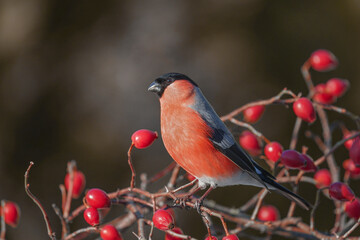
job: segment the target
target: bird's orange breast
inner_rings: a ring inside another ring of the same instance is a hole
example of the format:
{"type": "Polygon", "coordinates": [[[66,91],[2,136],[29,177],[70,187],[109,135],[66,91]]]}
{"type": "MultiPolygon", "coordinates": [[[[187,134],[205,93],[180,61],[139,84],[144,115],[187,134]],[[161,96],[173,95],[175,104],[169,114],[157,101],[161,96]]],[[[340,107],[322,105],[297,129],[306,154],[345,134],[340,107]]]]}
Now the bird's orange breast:
{"type": "Polygon", "coordinates": [[[209,138],[212,133],[212,130],[195,110],[189,107],[191,105],[194,98],[190,95],[183,99],[178,99],[169,90],[161,99],[161,133],[164,144],[171,157],[184,169],[191,174],[199,178],[204,177],[220,178],[232,176],[240,170],[238,166],[230,160],[215,148],[209,138]]]}

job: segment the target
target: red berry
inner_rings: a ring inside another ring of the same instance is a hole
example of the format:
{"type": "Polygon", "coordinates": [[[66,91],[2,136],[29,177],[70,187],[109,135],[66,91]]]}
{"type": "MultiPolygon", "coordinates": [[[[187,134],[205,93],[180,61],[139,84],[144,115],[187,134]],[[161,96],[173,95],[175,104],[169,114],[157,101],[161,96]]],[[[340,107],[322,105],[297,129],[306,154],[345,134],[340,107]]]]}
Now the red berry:
{"type": "Polygon", "coordinates": [[[261,152],[261,148],[260,143],[256,135],[251,132],[246,130],[247,131],[243,131],[239,138],[239,142],[242,147],[252,155],[255,156],[259,155],[261,152]]]}
{"type": "Polygon", "coordinates": [[[316,186],[317,188],[321,188],[326,187],[330,185],[332,181],[332,178],[330,173],[329,170],[325,169],[320,169],[315,173],[314,178],[316,182],[316,186]]]}
{"type": "Polygon", "coordinates": [[[350,157],[353,161],[356,166],[360,167],[360,140],[359,138],[355,140],[352,145],[350,149],[349,148],[349,153],[350,157]]]}
{"type": "Polygon", "coordinates": [[[215,236],[211,236],[211,239],[210,236],[209,236],[204,240],[218,240],[215,236]]]}
{"type": "Polygon", "coordinates": [[[149,147],[154,141],[154,140],[158,138],[158,136],[157,132],[154,132],[146,129],[143,129],[139,130],[134,133],[133,134],[131,138],[132,139],[132,143],[134,144],[136,148],[141,149],[149,147]]]}
{"type": "Polygon", "coordinates": [[[343,162],[343,167],[346,171],[350,172],[350,177],[354,179],[356,179],[360,177],[360,167],[356,167],[356,166],[353,161],[352,159],[348,159],[343,162]]]}
{"type": "Polygon", "coordinates": [[[332,70],[337,67],[338,63],[338,62],[335,56],[330,51],[322,49],[320,49],[315,51],[311,54],[310,61],[312,68],[318,71],[328,71],[332,70]]]}
{"type": "Polygon", "coordinates": [[[103,240],[122,240],[122,238],[120,234],[116,229],[114,226],[110,225],[105,225],[105,226],[101,228],[100,235],[103,240]]]}
{"type": "Polygon", "coordinates": [[[350,187],[345,184],[341,182],[334,182],[336,183],[332,183],[329,187],[329,193],[331,198],[342,201],[352,201],[355,197],[354,193],[353,192],[350,187]]]}
{"type": "Polygon", "coordinates": [[[331,104],[335,102],[336,101],[336,97],[333,95],[329,93],[325,92],[320,92],[322,93],[315,93],[313,97],[313,100],[316,102],[323,104],[331,104]]]}
{"type": "Polygon", "coordinates": [[[304,97],[300,98],[293,103],[293,110],[297,117],[298,117],[307,122],[311,123],[315,121],[316,119],[315,109],[314,108],[311,101],[307,98],[304,97]]]}
{"type": "MultiPolygon", "coordinates": [[[[77,171],[73,171],[73,185],[72,194],[72,198],[78,198],[81,194],[85,187],[85,184],[86,182],[84,174],[80,171],[76,170],[77,171]]],[[[67,173],[64,181],[66,190],[69,191],[70,185],[70,175],[71,174],[67,173]]]]}
{"type": "Polygon", "coordinates": [[[164,210],[168,212],[172,217],[174,220],[175,223],[175,214],[174,209],[168,206],[166,206],[161,209],[164,210]]]}
{"type": "Polygon", "coordinates": [[[267,158],[272,161],[275,162],[279,159],[283,151],[283,148],[281,144],[275,141],[274,141],[267,144],[264,149],[264,152],[267,158]]]}
{"type": "Polygon", "coordinates": [[[102,190],[97,188],[92,188],[94,189],[90,189],[86,194],[85,199],[86,197],[86,202],[90,207],[99,208],[106,208],[110,207],[111,203],[111,201],[106,192],[102,190]]]}
{"type": "Polygon", "coordinates": [[[187,173],[186,176],[187,179],[191,182],[196,179],[194,176],[189,173],[187,173]]]}
{"type": "MultiPolygon", "coordinates": [[[[19,221],[20,217],[20,209],[16,203],[10,201],[6,201],[4,208],[5,223],[11,226],[12,227],[16,227],[19,221]]],[[[2,211],[1,207],[0,210],[2,211]]],[[[0,214],[1,216],[1,211],[0,214]]]]}
{"type": "Polygon", "coordinates": [[[349,86],[350,85],[348,80],[344,79],[337,78],[333,78],[329,80],[328,80],[326,84],[326,91],[330,94],[334,96],[339,97],[343,95],[345,93],[349,86]]]}
{"type": "Polygon", "coordinates": [[[313,160],[309,155],[305,154],[301,154],[302,156],[306,161],[306,166],[300,167],[300,169],[306,172],[316,172],[317,170],[317,166],[315,165],[313,160]]]}
{"type": "Polygon", "coordinates": [[[350,218],[352,218],[356,219],[356,220],[360,218],[360,201],[357,197],[354,201],[349,201],[345,203],[345,211],[350,218]]]}
{"type": "Polygon", "coordinates": [[[97,209],[92,207],[86,208],[83,215],[86,222],[92,226],[94,226],[99,225],[100,221],[100,219],[99,214],[97,209]]]}
{"type": "Polygon", "coordinates": [[[284,151],[283,151],[280,158],[282,163],[287,167],[290,168],[298,168],[305,167],[306,165],[306,161],[302,155],[298,152],[294,150],[286,150],[284,151]]]}
{"type": "MultiPolygon", "coordinates": [[[[360,139],[360,137],[355,137],[357,138],[353,138],[349,140],[347,140],[344,144],[344,146],[348,149],[350,149],[353,143],[356,139],[360,139]]],[[[356,131],[352,131],[344,130],[343,133],[343,139],[345,139],[357,133],[356,131]]]]}
{"type": "Polygon", "coordinates": [[[246,122],[253,123],[257,122],[261,117],[265,109],[266,108],[262,105],[256,105],[258,106],[254,106],[247,108],[243,111],[244,119],[246,122]]]}
{"type": "Polygon", "coordinates": [[[155,212],[152,219],[153,222],[155,227],[161,230],[166,230],[174,228],[174,220],[172,216],[168,211],[160,209],[155,212]]]}
{"type": "MultiPolygon", "coordinates": [[[[168,233],[166,233],[165,238],[165,240],[182,240],[182,238],[177,237],[173,236],[168,233]]],[[[179,234],[183,234],[183,232],[180,228],[176,227],[171,230],[172,231],[179,234]]]]}
{"type": "Polygon", "coordinates": [[[222,240],[239,240],[239,238],[234,234],[230,235],[229,235],[222,238],[222,240]]]}
{"type": "Polygon", "coordinates": [[[275,221],[279,219],[279,213],[277,208],[271,205],[265,205],[260,208],[258,213],[257,218],[262,221],[275,221]]]}
{"type": "Polygon", "coordinates": [[[321,83],[315,86],[315,92],[317,93],[321,93],[326,92],[326,84],[325,83],[321,83]]]}

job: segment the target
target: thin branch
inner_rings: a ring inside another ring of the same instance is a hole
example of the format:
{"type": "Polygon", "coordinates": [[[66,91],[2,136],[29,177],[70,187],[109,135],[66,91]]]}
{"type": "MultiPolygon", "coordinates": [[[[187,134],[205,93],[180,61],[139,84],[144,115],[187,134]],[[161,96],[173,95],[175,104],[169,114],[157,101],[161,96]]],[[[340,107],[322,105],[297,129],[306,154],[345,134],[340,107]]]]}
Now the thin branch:
{"type": "Polygon", "coordinates": [[[6,232],[5,214],[5,205],[6,201],[5,200],[1,200],[1,227],[0,240],[5,240],[6,232]]]}
{"type": "Polygon", "coordinates": [[[74,182],[74,172],[76,168],[76,162],[74,161],[70,161],[67,166],[67,170],[69,174],[70,179],[69,184],[69,188],[67,192],[66,202],[65,202],[63,215],[65,219],[69,216],[69,214],[71,206],[72,197],[74,182]]]}
{"type": "Polygon", "coordinates": [[[56,204],[52,204],[52,206],[55,212],[59,218],[62,226],[62,235],[61,239],[64,239],[67,235],[69,232],[69,226],[65,220],[61,212],[59,207],[56,206],[56,204]]]}
{"type": "Polygon", "coordinates": [[[262,105],[267,105],[275,103],[281,103],[285,104],[293,102],[295,100],[296,96],[293,92],[284,88],[280,93],[275,96],[270,98],[266,100],[262,100],[253,102],[246,104],[241,107],[236,109],[228,114],[225,115],[220,118],[222,119],[220,120],[225,121],[229,120],[239,114],[246,109],[253,106],[262,105]],[[292,98],[284,100],[281,100],[281,97],[285,95],[288,95],[292,97],[292,98]]]}
{"type": "Polygon", "coordinates": [[[44,208],[40,202],[31,192],[29,188],[30,184],[28,184],[28,180],[29,174],[31,167],[35,164],[32,162],[30,162],[29,166],[25,173],[24,178],[25,176],[24,186],[25,184],[25,190],[27,194],[34,202],[39,208],[41,211],[43,215],[47,228],[48,235],[52,240],[56,240],[55,234],[52,230],[48,216],[44,208]]]}
{"type": "Polygon", "coordinates": [[[130,167],[132,174],[131,178],[130,187],[131,189],[134,188],[135,184],[135,181],[136,173],[131,160],[131,152],[134,146],[134,143],[132,143],[129,149],[127,154],[128,156],[128,163],[130,167]]]}

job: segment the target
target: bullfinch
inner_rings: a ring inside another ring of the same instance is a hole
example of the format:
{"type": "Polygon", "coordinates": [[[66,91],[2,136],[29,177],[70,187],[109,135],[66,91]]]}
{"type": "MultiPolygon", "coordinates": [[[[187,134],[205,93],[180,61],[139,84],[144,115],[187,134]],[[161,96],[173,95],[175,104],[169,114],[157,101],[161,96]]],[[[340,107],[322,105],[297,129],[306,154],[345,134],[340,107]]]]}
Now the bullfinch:
{"type": "Polygon", "coordinates": [[[275,177],[258,165],[239,145],[230,132],[209,103],[196,83],[186,75],[178,73],[168,73],[159,77],[149,86],[148,90],[157,94],[160,100],[161,114],[161,134],[164,145],[172,158],[184,169],[193,176],[198,179],[198,186],[202,189],[209,185],[211,190],[217,187],[233,185],[250,185],[276,191],[308,210],[312,206],[300,196],[299,196],[277,183],[275,177]]]}

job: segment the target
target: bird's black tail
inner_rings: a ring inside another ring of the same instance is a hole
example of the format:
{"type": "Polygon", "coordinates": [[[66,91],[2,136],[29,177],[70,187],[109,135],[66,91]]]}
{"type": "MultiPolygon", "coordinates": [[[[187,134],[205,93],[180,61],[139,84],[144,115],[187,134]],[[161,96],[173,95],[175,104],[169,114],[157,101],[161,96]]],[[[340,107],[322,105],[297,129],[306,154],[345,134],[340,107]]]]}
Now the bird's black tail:
{"type": "Polygon", "coordinates": [[[263,177],[262,179],[268,186],[270,190],[275,190],[275,191],[289,199],[289,200],[294,201],[299,205],[305,209],[308,210],[312,208],[312,205],[309,203],[304,199],[298,195],[292,192],[278,183],[274,181],[274,180],[267,177],[263,177]]]}

